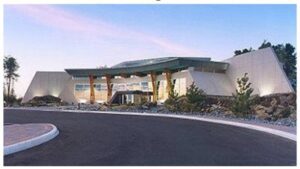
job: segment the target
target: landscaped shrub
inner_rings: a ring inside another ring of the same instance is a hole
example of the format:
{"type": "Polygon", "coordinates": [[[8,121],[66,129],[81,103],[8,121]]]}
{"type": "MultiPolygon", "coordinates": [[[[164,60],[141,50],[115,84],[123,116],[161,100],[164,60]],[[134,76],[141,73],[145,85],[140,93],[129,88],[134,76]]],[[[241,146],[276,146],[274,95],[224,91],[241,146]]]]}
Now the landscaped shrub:
{"type": "Polygon", "coordinates": [[[147,103],[148,101],[146,97],[142,96],[141,95],[141,100],[139,104],[139,105],[143,105],[147,103]]]}
{"type": "Polygon", "coordinates": [[[236,115],[240,116],[244,116],[250,112],[250,108],[252,101],[250,98],[253,91],[253,90],[251,87],[251,83],[247,82],[249,81],[249,77],[248,79],[247,74],[246,72],[243,77],[237,79],[238,88],[236,90],[236,94],[233,94],[234,99],[231,109],[236,115]]]}
{"type": "Polygon", "coordinates": [[[61,99],[57,97],[51,95],[48,95],[44,96],[37,96],[32,99],[33,100],[38,101],[42,101],[46,103],[56,103],[61,102],[61,99]]]}
{"type": "Polygon", "coordinates": [[[47,96],[37,96],[32,99],[25,104],[28,104],[32,106],[41,106],[54,105],[54,104],[57,105],[65,104],[63,105],[67,104],[60,99],[60,98],[50,95],[45,95],[47,96]]]}
{"type": "Polygon", "coordinates": [[[206,95],[206,94],[203,90],[198,88],[193,82],[187,89],[187,91],[186,95],[187,101],[186,105],[182,105],[187,107],[183,108],[186,109],[190,111],[191,112],[200,111],[203,107],[205,103],[206,95]]]}
{"type": "Polygon", "coordinates": [[[9,95],[11,96],[8,96],[5,92],[3,95],[3,100],[5,104],[3,105],[6,106],[20,106],[21,104],[21,102],[23,98],[21,97],[17,98],[17,96],[13,93],[9,95]]]}
{"type": "Polygon", "coordinates": [[[164,102],[164,106],[170,111],[175,112],[180,111],[180,105],[178,103],[178,98],[179,100],[178,93],[177,94],[174,90],[174,85],[171,85],[171,88],[169,92],[168,99],[164,102]]]}

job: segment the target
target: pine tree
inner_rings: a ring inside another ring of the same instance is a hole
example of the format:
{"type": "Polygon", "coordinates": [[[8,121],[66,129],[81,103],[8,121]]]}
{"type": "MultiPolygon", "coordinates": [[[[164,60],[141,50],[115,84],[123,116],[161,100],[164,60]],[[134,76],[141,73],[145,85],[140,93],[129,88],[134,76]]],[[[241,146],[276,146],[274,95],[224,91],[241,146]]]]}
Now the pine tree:
{"type": "Polygon", "coordinates": [[[170,90],[168,94],[168,98],[164,103],[165,107],[169,110],[173,112],[180,111],[180,105],[178,103],[179,96],[178,93],[175,92],[174,88],[174,84],[171,84],[171,86],[170,90]]]}
{"type": "Polygon", "coordinates": [[[233,94],[234,99],[232,107],[232,111],[237,115],[242,115],[242,116],[246,115],[249,111],[250,109],[251,101],[250,97],[253,92],[253,89],[251,88],[251,84],[247,75],[247,73],[245,73],[243,77],[237,79],[238,88],[236,90],[236,94],[233,94]]]}
{"type": "Polygon", "coordinates": [[[191,112],[196,111],[201,109],[205,101],[206,96],[205,92],[201,89],[200,89],[196,86],[194,82],[187,88],[186,98],[187,97],[188,102],[191,106],[190,110],[191,112]]]}

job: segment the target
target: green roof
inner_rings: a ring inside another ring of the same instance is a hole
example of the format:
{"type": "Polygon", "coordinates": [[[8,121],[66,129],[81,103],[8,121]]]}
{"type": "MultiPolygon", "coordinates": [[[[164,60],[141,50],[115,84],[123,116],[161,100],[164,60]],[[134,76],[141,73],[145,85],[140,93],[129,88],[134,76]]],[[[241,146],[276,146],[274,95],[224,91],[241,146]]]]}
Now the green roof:
{"type": "Polygon", "coordinates": [[[163,57],[165,58],[160,58],[140,60],[131,61],[123,62],[109,68],[82,69],[64,69],[67,73],[74,77],[86,77],[90,75],[95,75],[93,76],[101,77],[107,75],[115,76],[122,75],[136,75],[134,74],[146,75],[152,72],[161,73],[165,71],[165,70],[176,71],[185,69],[189,67],[199,67],[199,66],[208,68],[212,68],[221,71],[226,71],[229,64],[224,62],[215,62],[210,60],[210,58],[188,57],[163,57]]]}

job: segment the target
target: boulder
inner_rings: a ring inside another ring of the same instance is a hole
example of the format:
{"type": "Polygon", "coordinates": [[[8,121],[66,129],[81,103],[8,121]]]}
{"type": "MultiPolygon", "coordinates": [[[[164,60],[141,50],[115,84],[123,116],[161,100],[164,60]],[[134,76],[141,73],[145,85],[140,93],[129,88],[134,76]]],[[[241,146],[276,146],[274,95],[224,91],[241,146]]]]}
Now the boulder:
{"type": "Polygon", "coordinates": [[[211,107],[212,109],[216,109],[220,108],[220,106],[216,104],[212,104],[211,107]]]}
{"type": "Polygon", "coordinates": [[[140,106],[143,108],[141,109],[147,109],[148,111],[149,107],[145,105],[140,106]]]}
{"type": "Polygon", "coordinates": [[[277,119],[281,118],[285,118],[289,117],[292,113],[292,112],[289,107],[278,106],[276,110],[273,115],[274,118],[277,119]]]}
{"type": "Polygon", "coordinates": [[[290,114],[289,118],[295,120],[297,119],[297,114],[295,113],[291,113],[293,114],[290,114]]]}
{"type": "Polygon", "coordinates": [[[267,108],[266,107],[261,105],[258,105],[254,107],[255,112],[260,111],[264,111],[265,113],[267,108]]]}
{"type": "Polygon", "coordinates": [[[271,114],[273,114],[276,108],[274,107],[276,106],[270,106],[272,107],[267,107],[265,108],[266,112],[266,113],[271,114]]]}
{"type": "Polygon", "coordinates": [[[280,101],[280,105],[285,106],[283,107],[287,107],[289,104],[289,98],[288,100],[289,97],[285,95],[282,95],[279,97],[280,101]]]}
{"type": "Polygon", "coordinates": [[[268,112],[271,112],[271,109],[261,105],[257,105],[254,109],[255,110],[255,114],[256,118],[263,120],[266,120],[270,118],[270,116],[268,112]]]}
{"type": "Polygon", "coordinates": [[[272,107],[273,107],[277,106],[278,102],[275,98],[272,98],[272,101],[270,103],[272,107]]]}
{"type": "Polygon", "coordinates": [[[289,105],[291,106],[289,106],[291,113],[296,113],[296,107],[294,106],[289,105]]]}
{"type": "Polygon", "coordinates": [[[103,104],[104,105],[100,105],[99,110],[102,111],[108,111],[109,109],[109,107],[108,106],[103,104]]]}
{"type": "Polygon", "coordinates": [[[295,93],[292,93],[288,94],[287,98],[286,98],[289,105],[291,105],[295,106],[296,104],[296,94],[295,93]]]}
{"type": "Polygon", "coordinates": [[[152,102],[147,102],[143,104],[143,106],[147,106],[148,108],[152,108],[157,106],[157,103],[155,102],[156,103],[152,102]]]}
{"type": "Polygon", "coordinates": [[[159,106],[157,109],[157,112],[168,113],[170,111],[168,109],[163,106],[159,106]]]}
{"type": "Polygon", "coordinates": [[[209,109],[209,112],[218,111],[223,112],[228,110],[228,108],[218,105],[214,104],[213,103],[209,109]]]}
{"type": "Polygon", "coordinates": [[[257,111],[258,112],[259,110],[259,112],[263,112],[269,114],[273,114],[276,108],[274,107],[276,106],[267,107],[260,105],[258,105],[254,107],[255,115],[257,111]]]}
{"type": "Polygon", "coordinates": [[[233,116],[234,114],[232,111],[228,110],[229,111],[225,111],[224,114],[226,116],[233,116]]]}
{"type": "Polygon", "coordinates": [[[267,112],[266,114],[266,111],[263,109],[256,111],[256,116],[255,117],[262,120],[266,120],[270,118],[270,116],[267,112]]]}

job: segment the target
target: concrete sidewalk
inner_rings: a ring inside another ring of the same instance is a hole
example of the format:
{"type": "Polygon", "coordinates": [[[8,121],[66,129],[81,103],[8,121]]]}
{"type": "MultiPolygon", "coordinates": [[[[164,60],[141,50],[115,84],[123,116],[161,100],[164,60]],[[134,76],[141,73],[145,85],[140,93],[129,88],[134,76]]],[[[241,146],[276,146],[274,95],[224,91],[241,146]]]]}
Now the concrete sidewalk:
{"type": "Polygon", "coordinates": [[[51,124],[45,123],[30,123],[28,124],[14,124],[4,125],[4,154],[6,155],[10,154],[30,148],[41,144],[50,140],[56,136],[57,136],[59,132],[55,126],[51,124]]]}

